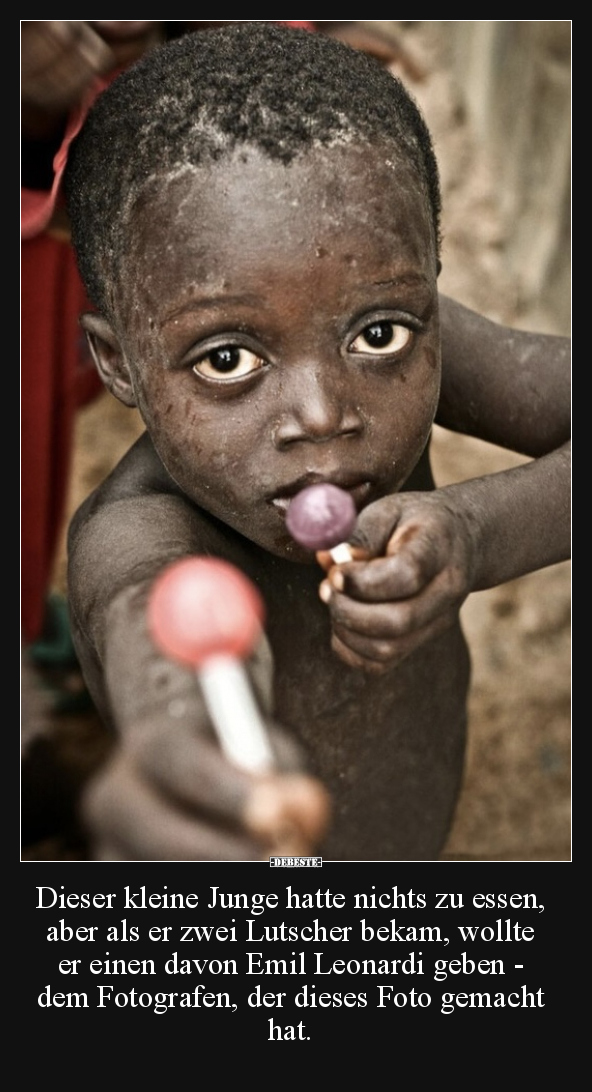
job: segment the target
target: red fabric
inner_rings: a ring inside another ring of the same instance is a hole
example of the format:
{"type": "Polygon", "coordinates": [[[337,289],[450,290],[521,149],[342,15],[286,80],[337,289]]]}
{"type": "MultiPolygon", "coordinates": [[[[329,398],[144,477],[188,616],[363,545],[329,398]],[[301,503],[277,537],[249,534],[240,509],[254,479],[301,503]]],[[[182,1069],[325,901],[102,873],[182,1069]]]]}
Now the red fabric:
{"type": "Polygon", "coordinates": [[[98,394],[102,385],[90,358],[78,322],[78,316],[88,305],[75,265],[74,255],[70,243],[42,234],[23,243],[21,257],[21,617],[23,637],[27,642],[34,641],[42,630],[45,597],[51,582],[52,569],[64,520],[73,440],[74,419],[77,408],[98,394]]]}
{"type": "Polygon", "coordinates": [[[107,82],[96,79],[77,109],[73,110],[67,125],[62,143],[53,160],[54,176],[52,188],[48,191],[31,190],[24,187],[21,190],[21,239],[28,239],[34,237],[47,228],[57,204],[61,197],[61,181],[67,158],[69,146],[79,131],[91,105],[99,92],[105,88],[107,82]]]}
{"type": "Polygon", "coordinates": [[[61,194],[60,185],[70,143],[78,131],[92,102],[105,83],[97,81],[79,108],[73,112],[61,146],[54,159],[54,181],[51,191],[21,189],[21,622],[23,639],[28,643],[37,639],[42,631],[45,603],[65,514],[73,440],[74,419],[77,408],[93,399],[103,388],[89,354],[78,321],[79,314],[89,307],[69,241],[46,232],[61,194]]]}

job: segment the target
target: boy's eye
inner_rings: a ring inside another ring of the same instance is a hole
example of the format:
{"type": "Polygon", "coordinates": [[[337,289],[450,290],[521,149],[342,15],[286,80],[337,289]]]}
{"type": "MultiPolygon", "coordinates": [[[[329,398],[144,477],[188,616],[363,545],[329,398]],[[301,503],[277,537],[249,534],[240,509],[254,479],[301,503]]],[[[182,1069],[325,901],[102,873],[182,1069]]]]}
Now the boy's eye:
{"type": "Polygon", "coordinates": [[[400,351],[407,346],[412,336],[412,330],[406,327],[387,320],[381,320],[370,324],[362,330],[350,345],[350,351],[370,355],[391,355],[400,351]]]}
{"type": "Polygon", "coordinates": [[[212,350],[193,365],[193,371],[204,377],[219,380],[232,380],[246,376],[260,369],[263,365],[263,360],[254,353],[242,347],[231,345],[226,345],[212,350]]]}

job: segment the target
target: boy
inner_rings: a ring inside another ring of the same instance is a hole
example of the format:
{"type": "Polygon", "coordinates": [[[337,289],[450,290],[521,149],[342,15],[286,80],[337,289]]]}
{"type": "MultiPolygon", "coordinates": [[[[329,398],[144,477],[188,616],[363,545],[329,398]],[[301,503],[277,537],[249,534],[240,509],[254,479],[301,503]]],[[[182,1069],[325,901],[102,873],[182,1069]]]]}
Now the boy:
{"type": "Polygon", "coordinates": [[[240,860],[266,857],[281,829],[290,826],[295,852],[320,851],[327,860],[437,860],[448,831],[462,774],[469,661],[457,614],[467,595],[569,556],[569,372],[566,341],[502,330],[438,296],[440,195],[436,161],[426,126],[402,85],[370,58],[322,36],[261,23],[190,35],[153,51],[101,95],[73,147],[65,179],[74,242],[85,287],[97,310],[81,319],[104,385],[127,406],[138,406],[147,430],[111,475],[75,514],[69,538],[72,625],[81,666],[98,710],[120,737],[112,762],[91,788],[85,809],[98,857],[116,859],[240,860]],[[195,676],[159,655],[146,629],[146,602],[155,578],[173,559],[195,554],[218,555],[243,570],[264,595],[267,634],[250,667],[260,700],[269,713],[280,774],[256,779],[225,762],[215,744],[195,676]],[[331,481],[350,491],[358,511],[356,560],[339,567],[292,542],[284,522],[289,501],[306,483],[331,481]],[[435,490],[429,463],[429,437],[433,421],[532,456],[531,462],[510,471],[435,490]]]}

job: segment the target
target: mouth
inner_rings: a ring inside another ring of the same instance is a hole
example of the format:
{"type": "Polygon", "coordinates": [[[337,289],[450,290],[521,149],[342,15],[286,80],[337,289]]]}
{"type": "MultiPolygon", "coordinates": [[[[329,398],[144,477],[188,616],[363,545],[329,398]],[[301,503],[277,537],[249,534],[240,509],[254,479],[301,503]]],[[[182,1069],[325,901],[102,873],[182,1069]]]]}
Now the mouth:
{"type": "Polygon", "coordinates": [[[349,493],[353,500],[358,513],[366,506],[371,498],[373,487],[372,481],[359,476],[347,476],[342,474],[326,475],[310,472],[295,481],[284,486],[273,495],[268,498],[268,503],[285,517],[292,499],[303,489],[314,484],[326,483],[334,485],[349,493]]]}

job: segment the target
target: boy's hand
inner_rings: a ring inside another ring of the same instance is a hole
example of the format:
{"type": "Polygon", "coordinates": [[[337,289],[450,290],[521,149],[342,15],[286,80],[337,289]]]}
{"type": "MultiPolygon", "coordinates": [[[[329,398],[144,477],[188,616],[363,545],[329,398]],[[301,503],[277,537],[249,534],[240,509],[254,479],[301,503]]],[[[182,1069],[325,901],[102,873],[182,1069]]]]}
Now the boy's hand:
{"type": "Polygon", "coordinates": [[[354,561],[336,566],[327,552],[319,552],[316,557],[328,575],[320,587],[321,598],[328,603],[333,625],[332,647],[346,663],[373,673],[382,673],[395,666],[425,642],[443,632],[457,620],[460,607],[470,591],[474,550],[469,521],[450,505],[444,491],[431,493],[402,493],[382,499],[370,505],[360,514],[351,542],[354,561]]]}
{"type": "MultiPolygon", "coordinates": [[[[304,856],[313,853],[324,833],[328,818],[328,798],[321,784],[298,772],[274,773],[256,777],[231,766],[220,751],[217,743],[198,732],[188,718],[164,724],[162,716],[132,728],[117,742],[112,758],[88,784],[82,802],[82,815],[91,840],[95,860],[189,860],[193,861],[262,860],[272,854],[304,856]]],[[[282,733],[272,732],[286,769],[297,769],[297,755],[282,733]]]]}

